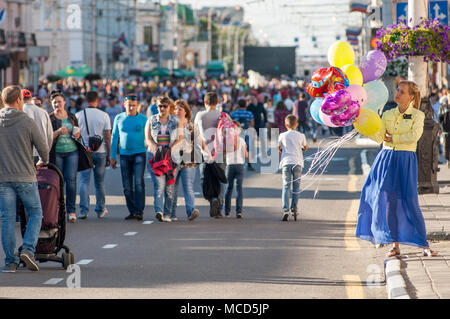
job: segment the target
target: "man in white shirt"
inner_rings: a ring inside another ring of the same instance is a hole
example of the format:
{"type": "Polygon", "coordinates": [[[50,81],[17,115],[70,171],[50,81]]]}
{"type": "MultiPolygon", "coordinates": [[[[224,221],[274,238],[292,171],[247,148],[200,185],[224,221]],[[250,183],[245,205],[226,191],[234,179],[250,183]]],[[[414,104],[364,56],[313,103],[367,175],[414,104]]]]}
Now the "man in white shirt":
{"type": "MultiPolygon", "coordinates": [[[[30,91],[25,89],[26,90],[22,90],[24,103],[23,112],[27,114],[31,118],[32,118],[37,125],[48,146],[49,151],[52,147],[53,139],[53,129],[49,115],[46,111],[32,103],[32,96],[30,91]]],[[[40,159],[39,154],[35,148],[33,152],[35,165],[40,159]]]]}
{"type": "Polygon", "coordinates": [[[81,136],[85,145],[88,145],[89,136],[97,135],[103,138],[103,142],[98,150],[92,153],[94,168],[85,170],[80,172],[80,186],[79,190],[80,200],[80,219],[86,219],[89,211],[89,188],[91,172],[93,170],[96,193],[96,206],[95,210],[98,218],[103,218],[108,212],[105,206],[105,194],[104,179],[106,167],[110,166],[111,129],[110,116],[105,112],[98,109],[100,99],[96,91],[89,91],[86,95],[87,108],[76,113],[81,132],[81,136]]]}

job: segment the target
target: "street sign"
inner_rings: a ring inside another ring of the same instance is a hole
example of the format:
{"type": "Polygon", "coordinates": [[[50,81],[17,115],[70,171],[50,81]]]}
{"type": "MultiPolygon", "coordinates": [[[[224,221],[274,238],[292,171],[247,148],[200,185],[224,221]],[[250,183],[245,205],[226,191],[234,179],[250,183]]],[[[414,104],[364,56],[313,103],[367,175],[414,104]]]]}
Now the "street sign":
{"type": "Polygon", "coordinates": [[[407,23],[408,17],[408,2],[397,2],[396,5],[396,23],[399,23],[401,20],[407,23]]]}
{"type": "MultiPolygon", "coordinates": [[[[447,25],[449,20],[448,18],[449,8],[448,1],[429,1],[429,11],[428,18],[431,20],[438,18],[442,24],[447,25]]],[[[408,21],[408,2],[396,2],[396,23],[399,23],[402,19],[406,24],[408,21]]]]}
{"type": "Polygon", "coordinates": [[[430,1],[429,8],[430,13],[429,16],[431,20],[438,18],[439,19],[441,24],[448,25],[448,20],[449,22],[448,16],[449,10],[448,1],[430,1]]]}

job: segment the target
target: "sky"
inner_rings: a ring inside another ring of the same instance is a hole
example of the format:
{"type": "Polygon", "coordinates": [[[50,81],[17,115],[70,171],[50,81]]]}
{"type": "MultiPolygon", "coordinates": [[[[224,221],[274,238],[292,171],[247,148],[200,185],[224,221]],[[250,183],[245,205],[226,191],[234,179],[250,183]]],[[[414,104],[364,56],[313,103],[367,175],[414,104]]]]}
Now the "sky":
{"type": "MultiPolygon", "coordinates": [[[[251,22],[253,34],[261,43],[273,46],[286,46],[299,45],[298,54],[303,55],[326,55],[329,46],[336,41],[336,36],[340,36],[340,40],[346,40],[345,31],[347,27],[361,27],[361,13],[349,13],[349,0],[224,0],[177,0],[181,3],[190,4],[195,10],[205,6],[243,6],[246,22],[251,22]],[[318,48],[313,48],[315,43],[318,48]],[[298,42],[294,42],[297,37],[298,42]],[[312,42],[314,37],[316,41],[312,42]]],[[[162,0],[164,4],[170,2],[162,0]]]]}

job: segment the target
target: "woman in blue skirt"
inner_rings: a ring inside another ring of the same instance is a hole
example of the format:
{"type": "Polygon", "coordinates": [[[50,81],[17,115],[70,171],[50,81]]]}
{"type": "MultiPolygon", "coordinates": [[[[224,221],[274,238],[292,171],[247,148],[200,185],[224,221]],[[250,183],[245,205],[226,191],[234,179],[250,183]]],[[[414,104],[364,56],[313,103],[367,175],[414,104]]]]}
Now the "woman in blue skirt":
{"type": "Polygon", "coordinates": [[[370,241],[374,244],[394,244],[387,256],[390,257],[400,255],[399,244],[410,245],[423,248],[424,256],[436,256],[435,252],[430,249],[427,239],[424,219],[419,205],[417,188],[418,182],[418,172],[416,152],[417,143],[423,132],[425,114],[419,110],[421,98],[419,88],[413,81],[401,81],[398,86],[395,101],[399,106],[385,112],[382,117],[382,127],[378,133],[368,137],[380,144],[384,141],[383,148],[378,154],[372,166],[361,193],[356,232],[357,237],[370,241]]]}

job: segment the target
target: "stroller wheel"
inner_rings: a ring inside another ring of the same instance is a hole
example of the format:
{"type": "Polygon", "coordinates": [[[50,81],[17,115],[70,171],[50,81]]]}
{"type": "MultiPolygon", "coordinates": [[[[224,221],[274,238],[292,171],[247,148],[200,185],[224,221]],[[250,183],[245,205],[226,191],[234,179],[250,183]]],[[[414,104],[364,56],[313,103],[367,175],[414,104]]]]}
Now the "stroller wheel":
{"type": "Polygon", "coordinates": [[[70,264],[75,264],[75,258],[73,253],[69,253],[70,259],[70,264]]]}
{"type": "Polygon", "coordinates": [[[68,267],[71,263],[70,254],[62,253],[62,257],[63,267],[65,269],[69,268],[68,267]]]}

